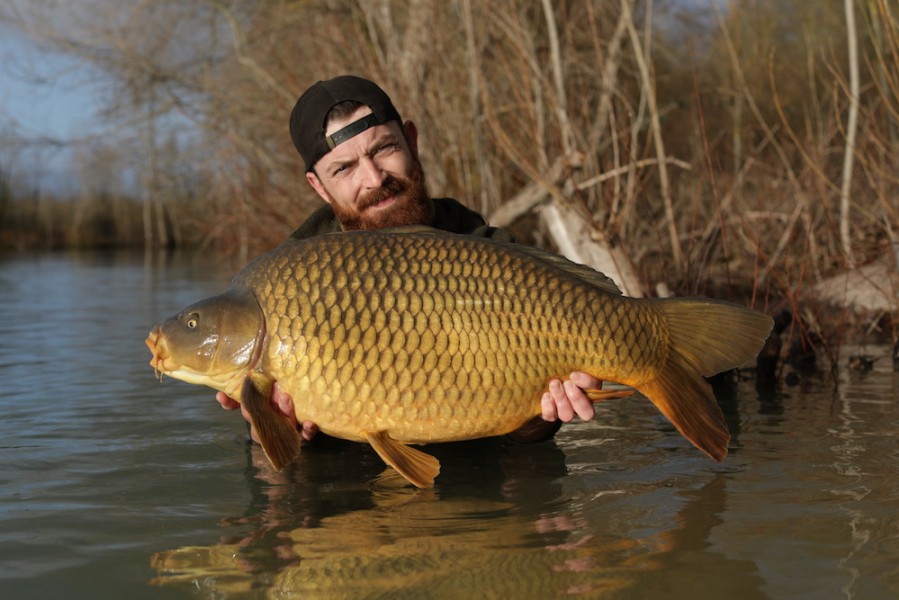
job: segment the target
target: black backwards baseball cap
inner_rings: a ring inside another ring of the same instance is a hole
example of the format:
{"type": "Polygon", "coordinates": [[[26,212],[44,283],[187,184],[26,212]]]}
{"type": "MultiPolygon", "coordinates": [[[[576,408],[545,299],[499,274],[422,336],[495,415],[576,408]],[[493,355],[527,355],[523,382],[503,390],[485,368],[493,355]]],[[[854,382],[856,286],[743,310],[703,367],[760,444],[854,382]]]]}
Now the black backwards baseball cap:
{"type": "Polygon", "coordinates": [[[290,134],[294,144],[304,160],[307,173],[311,171],[319,160],[339,144],[372,127],[394,121],[402,122],[401,118],[387,94],[373,82],[356,76],[344,75],[325,81],[318,81],[303,93],[295,104],[290,117],[290,134]],[[345,101],[355,101],[370,106],[372,113],[350,124],[329,136],[325,136],[326,120],[328,114],[335,105],[345,101]]]}

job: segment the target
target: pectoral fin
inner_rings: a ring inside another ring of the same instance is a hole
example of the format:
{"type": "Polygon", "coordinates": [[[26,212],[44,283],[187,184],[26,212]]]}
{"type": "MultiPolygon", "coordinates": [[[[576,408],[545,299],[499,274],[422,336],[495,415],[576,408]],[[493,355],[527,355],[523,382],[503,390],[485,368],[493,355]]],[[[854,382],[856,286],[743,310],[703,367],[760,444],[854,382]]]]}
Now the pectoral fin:
{"type": "Polygon", "coordinates": [[[634,393],[634,390],[628,389],[609,390],[595,389],[583,389],[584,393],[591,402],[597,402],[605,400],[629,397],[634,393]]]}
{"type": "Polygon", "coordinates": [[[279,471],[296,459],[300,451],[301,438],[295,423],[292,423],[277,411],[270,400],[274,381],[260,373],[252,373],[245,378],[241,392],[240,402],[244,406],[267,457],[275,469],[279,471]]]}
{"type": "Polygon", "coordinates": [[[384,462],[388,464],[418,488],[431,488],[434,484],[434,480],[439,473],[440,467],[439,461],[434,457],[391,438],[386,431],[374,433],[365,432],[365,437],[384,462]]]}

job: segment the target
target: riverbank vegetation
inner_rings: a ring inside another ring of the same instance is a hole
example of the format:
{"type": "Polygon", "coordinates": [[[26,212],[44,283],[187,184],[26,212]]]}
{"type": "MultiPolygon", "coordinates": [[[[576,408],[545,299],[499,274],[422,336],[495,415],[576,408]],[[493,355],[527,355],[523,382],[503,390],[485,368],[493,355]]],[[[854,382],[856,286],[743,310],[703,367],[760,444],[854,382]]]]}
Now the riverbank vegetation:
{"type": "Polygon", "coordinates": [[[0,171],[0,242],[5,247],[142,244],[147,246],[202,245],[245,257],[279,242],[318,204],[287,133],[288,114],[298,94],[314,81],[347,72],[368,76],[385,86],[405,118],[416,121],[431,193],[459,198],[528,240],[548,245],[542,217],[550,207],[561,207],[585,223],[590,237],[614,248],[649,289],[662,282],[681,294],[733,288],[761,303],[765,297],[794,298],[806,287],[842,270],[899,253],[899,8],[886,0],[736,0],[704,3],[655,0],[350,1],[136,0],[123,4],[98,0],[75,7],[68,2],[12,3],[0,10],[0,19],[48,47],[90,63],[108,88],[103,112],[108,128],[77,149],[76,192],[60,198],[20,184],[14,139],[6,140],[0,171]]]}

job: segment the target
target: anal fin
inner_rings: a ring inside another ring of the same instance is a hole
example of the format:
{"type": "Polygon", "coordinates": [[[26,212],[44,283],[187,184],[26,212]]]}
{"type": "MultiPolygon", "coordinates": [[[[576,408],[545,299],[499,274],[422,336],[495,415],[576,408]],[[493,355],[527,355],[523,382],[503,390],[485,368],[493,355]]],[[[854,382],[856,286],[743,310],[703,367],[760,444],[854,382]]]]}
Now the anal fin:
{"type": "Polygon", "coordinates": [[[273,381],[259,372],[246,376],[242,387],[240,400],[251,420],[263,449],[272,466],[279,471],[296,459],[300,452],[301,438],[295,423],[292,423],[277,411],[270,401],[273,381]]]}
{"type": "Polygon", "coordinates": [[[365,432],[366,439],[383,460],[414,485],[419,488],[431,488],[440,470],[440,463],[435,457],[392,439],[386,431],[374,433],[365,432]]]}

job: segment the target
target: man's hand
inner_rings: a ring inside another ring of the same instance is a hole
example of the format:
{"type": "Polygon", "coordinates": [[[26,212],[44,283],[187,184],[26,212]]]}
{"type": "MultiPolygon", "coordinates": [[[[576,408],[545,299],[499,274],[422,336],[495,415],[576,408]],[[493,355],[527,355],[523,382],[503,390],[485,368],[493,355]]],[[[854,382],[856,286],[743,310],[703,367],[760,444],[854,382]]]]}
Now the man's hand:
{"type": "Polygon", "coordinates": [[[599,390],[602,386],[602,381],[582,372],[573,372],[569,380],[561,381],[557,379],[550,381],[548,389],[541,398],[542,415],[532,419],[516,430],[507,434],[508,439],[521,443],[533,443],[551,439],[562,425],[560,421],[569,422],[574,418],[575,414],[583,420],[590,420],[594,415],[593,402],[588,399],[583,390],[590,389],[599,390]]]}
{"type": "Polygon", "coordinates": [[[575,415],[584,420],[591,420],[595,413],[592,401],[588,399],[582,390],[589,389],[601,389],[602,381],[582,372],[575,372],[570,375],[570,379],[563,381],[557,379],[550,381],[549,388],[541,398],[542,418],[547,421],[560,420],[567,423],[572,421],[575,415]]]}
{"type": "MultiPolygon", "coordinates": [[[[296,423],[295,409],[292,399],[289,394],[283,391],[276,382],[273,387],[272,394],[270,401],[274,408],[286,418],[296,423]]],[[[223,392],[217,392],[216,399],[225,410],[234,410],[239,408],[245,420],[251,424],[250,433],[252,440],[259,443],[258,436],[250,418],[248,414],[241,404],[228,396],[223,392]]],[[[309,441],[313,439],[318,432],[317,426],[310,421],[307,421],[298,426],[304,440],[309,441]]]]}

